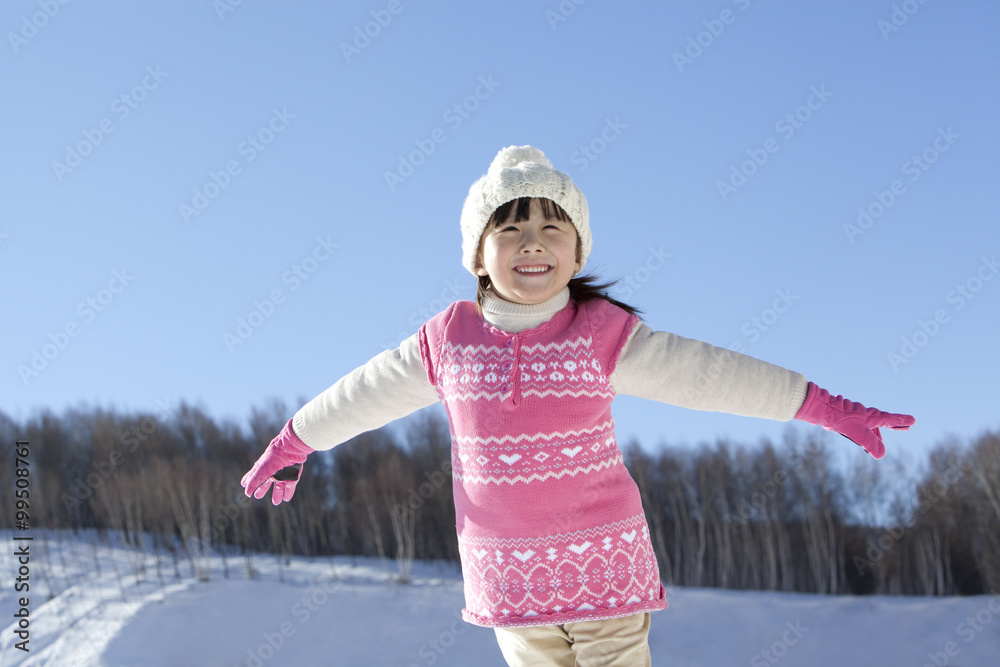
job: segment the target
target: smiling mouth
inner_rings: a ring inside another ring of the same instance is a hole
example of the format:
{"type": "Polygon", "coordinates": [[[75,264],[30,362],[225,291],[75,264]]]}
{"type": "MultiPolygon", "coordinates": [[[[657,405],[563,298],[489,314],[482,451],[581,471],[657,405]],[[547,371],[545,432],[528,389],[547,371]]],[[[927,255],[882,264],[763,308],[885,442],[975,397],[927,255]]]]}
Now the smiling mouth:
{"type": "Polygon", "coordinates": [[[538,274],[545,273],[551,270],[553,267],[546,265],[529,265],[523,266],[515,267],[515,271],[520,274],[538,274]]]}

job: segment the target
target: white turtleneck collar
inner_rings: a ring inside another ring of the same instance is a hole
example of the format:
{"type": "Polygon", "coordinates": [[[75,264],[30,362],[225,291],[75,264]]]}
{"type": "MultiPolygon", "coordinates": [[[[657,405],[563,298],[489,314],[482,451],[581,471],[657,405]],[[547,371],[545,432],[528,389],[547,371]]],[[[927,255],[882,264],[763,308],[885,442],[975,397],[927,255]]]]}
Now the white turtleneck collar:
{"type": "Polygon", "coordinates": [[[496,295],[492,290],[488,290],[482,305],[484,319],[491,325],[512,333],[518,333],[535,327],[549,320],[569,303],[569,287],[564,287],[561,291],[547,300],[536,304],[526,305],[505,300],[496,295]]]}

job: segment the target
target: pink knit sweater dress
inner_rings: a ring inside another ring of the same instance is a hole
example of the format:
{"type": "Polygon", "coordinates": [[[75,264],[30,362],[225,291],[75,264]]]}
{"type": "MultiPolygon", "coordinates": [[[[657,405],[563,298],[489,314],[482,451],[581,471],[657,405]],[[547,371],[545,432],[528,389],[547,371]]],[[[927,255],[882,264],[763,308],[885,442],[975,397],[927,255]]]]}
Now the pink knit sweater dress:
{"type": "Polygon", "coordinates": [[[469,301],[458,301],[420,327],[419,338],[421,361],[448,414],[452,440],[453,487],[466,602],[465,620],[485,627],[514,627],[606,619],[662,609],[667,606],[638,491],[626,468],[616,441],[610,407],[615,394],[609,379],[623,347],[638,318],[602,299],[577,304],[571,301],[547,322],[516,334],[488,325],[469,301]]]}

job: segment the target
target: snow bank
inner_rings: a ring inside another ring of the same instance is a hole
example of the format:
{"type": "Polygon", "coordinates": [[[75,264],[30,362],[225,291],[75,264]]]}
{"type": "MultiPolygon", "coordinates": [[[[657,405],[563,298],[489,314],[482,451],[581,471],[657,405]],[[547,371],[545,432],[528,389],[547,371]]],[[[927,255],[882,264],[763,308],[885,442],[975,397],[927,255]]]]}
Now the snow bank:
{"type": "MultiPolygon", "coordinates": [[[[463,603],[460,571],[452,564],[415,563],[412,584],[401,586],[392,581],[390,566],[371,559],[292,559],[288,566],[272,555],[253,557],[254,579],[247,579],[244,559],[228,557],[229,578],[223,577],[224,563],[218,555],[211,559],[211,581],[198,583],[188,563],[166,554],[138,556],[119,545],[102,543],[93,533],[37,535],[32,547],[29,653],[14,648],[16,623],[5,623],[0,639],[0,666],[119,667],[255,667],[353,665],[390,665],[404,667],[504,664],[492,631],[464,623],[458,615],[463,603]]],[[[844,597],[705,589],[670,589],[670,609],[653,615],[650,641],[654,664],[676,666],[780,665],[827,666],[994,666],[1000,662],[1000,595],[965,598],[844,597]]],[[[12,619],[19,594],[12,589],[18,566],[9,547],[0,558],[0,610],[5,620],[12,619]]],[[[11,546],[10,531],[0,535],[11,546]]]]}

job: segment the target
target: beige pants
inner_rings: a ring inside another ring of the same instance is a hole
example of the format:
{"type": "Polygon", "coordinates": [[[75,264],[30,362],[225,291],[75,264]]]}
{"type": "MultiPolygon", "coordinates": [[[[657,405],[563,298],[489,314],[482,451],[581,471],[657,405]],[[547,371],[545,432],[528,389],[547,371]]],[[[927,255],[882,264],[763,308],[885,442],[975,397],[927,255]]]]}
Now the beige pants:
{"type": "Polygon", "coordinates": [[[500,648],[505,659],[511,667],[648,667],[651,663],[648,641],[650,622],[649,612],[631,616],[606,620],[573,622],[562,625],[552,625],[495,629],[500,648]]]}

